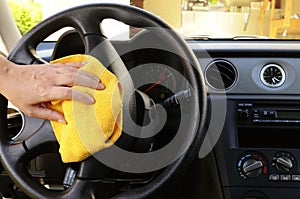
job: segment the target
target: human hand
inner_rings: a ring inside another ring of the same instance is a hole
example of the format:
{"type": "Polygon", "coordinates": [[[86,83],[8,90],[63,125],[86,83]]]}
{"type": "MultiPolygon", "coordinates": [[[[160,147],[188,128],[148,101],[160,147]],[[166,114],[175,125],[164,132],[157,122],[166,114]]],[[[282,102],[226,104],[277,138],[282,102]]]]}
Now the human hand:
{"type": "Polygon", "coordinates": [[[88,87],[99,90],[104,89],[104,85],[101,84],[99,79],[91,74],[78,69],[84,65],[84,63],[51,64],[33,65],[17,65],[11,62],[7,61],[5,67],[6,70],[0,72],[0,91],[6,98],[23,112],[29,116],[50,120],[58,121],[65,124],[66,122],[62,113],[52,110],[42,104],[55,100],[76,100],[88,104],[92,104],[95,102],[94,98],[87,94],[71,88],[72,86],[77,85],[88,87]]]}

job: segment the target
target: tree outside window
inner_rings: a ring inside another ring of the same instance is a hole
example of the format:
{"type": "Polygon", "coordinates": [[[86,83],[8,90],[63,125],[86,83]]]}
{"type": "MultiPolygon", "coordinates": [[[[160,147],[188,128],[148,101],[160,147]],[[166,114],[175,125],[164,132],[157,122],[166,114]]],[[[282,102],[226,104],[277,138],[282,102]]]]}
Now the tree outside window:
{"type": "Polygon", "coordinates": [[[31,0],[21,1],[23,0],[8,0],[8,2],[14,18],[19,29],[22,35],[23,35],[27,32],[42,20],[42,6],[38,3],[31,0]]]}

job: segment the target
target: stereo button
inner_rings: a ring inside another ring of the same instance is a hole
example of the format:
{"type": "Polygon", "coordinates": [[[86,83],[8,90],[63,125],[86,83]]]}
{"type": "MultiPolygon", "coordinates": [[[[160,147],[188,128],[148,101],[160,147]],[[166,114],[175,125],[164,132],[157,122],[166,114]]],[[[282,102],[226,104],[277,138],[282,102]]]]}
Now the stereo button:
{"type": "Polygon", "coordinates": [[[269,112],[265,110],[263,111],[262,112],[262,116],[264,117],[268,117],[269,116],[269,112]]]}
{"type": "Polygon", "coordinates": [[[276,112],[274,111],[269,111],[269,117],[272,118],[276,118],[276,112]]]}
{"type": "Polygon", "coordinates": [[[259,119],[260,118],[260,114],[259,110],[255,110],[257,109],[253,110],[253,119],[259,119]]]}
{"type": "Polygon", "coordinates": [[[249,110],[247,109],[243,109],[239,111],[239,115],[240,119],[244,120],[248,119],[249,115],[249,110]]]}

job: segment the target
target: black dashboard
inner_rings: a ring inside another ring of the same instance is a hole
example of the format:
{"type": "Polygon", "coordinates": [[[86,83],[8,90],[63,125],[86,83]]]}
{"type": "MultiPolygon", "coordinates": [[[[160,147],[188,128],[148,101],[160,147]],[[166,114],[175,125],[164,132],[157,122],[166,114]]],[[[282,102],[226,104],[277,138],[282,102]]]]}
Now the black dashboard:
{"type": "MultiPolygon", "coordinates": [[[[208,131],[198,157],[194,162],[190,171],[181,183],[182,192],[174,197],[229,199],[251,198],[272,199],[280,199],[287,196],[291,199],[300,197],[300,92],[300,60],[299,56],[300,50],[300,42],[294,41],[252,40],[213,40],[209,41],[195,40],[186,40],[197,57],[206,81],[209,101],[209,121],[207,125],[208,131]]],[[[155,65],[143,71],[143,76],[137,76],[137,82],[142,82],[145,77],[154,77],[153,82],[167,78],[166,85],[157,86],[152,84],[141,85],[140,89],[147,93],[157,104],[165,100],[174,94],[173,90],[184,90],[187,86],[177,82],[177,78],[171,75],[182,73],[180,66],[180,60],[169,52],[152,51],[148,50],[125,54],[124,57],[127,67],[132,68],[152,62],[154,57],[155,65]],[[165,68],[165,65],[172,65],[172,68],[165,68]]],[[[39,47],[41,54],[52,50],[54,43],[44,43],[39,47]]],[[[117,50],[134,43],[135,42],[112,42],[117,50]]],[[[2,182],[8,178],[4,170],[0,167],[2,173],[0,177],[2,182]]],[[[36,161],[31,166],[35,168],[42,162],[36,161]]],[[[76,53],[70,48],[69,54],[76,53]]],[[[46,53],[45,59],[52,57],[46,53]]]]}

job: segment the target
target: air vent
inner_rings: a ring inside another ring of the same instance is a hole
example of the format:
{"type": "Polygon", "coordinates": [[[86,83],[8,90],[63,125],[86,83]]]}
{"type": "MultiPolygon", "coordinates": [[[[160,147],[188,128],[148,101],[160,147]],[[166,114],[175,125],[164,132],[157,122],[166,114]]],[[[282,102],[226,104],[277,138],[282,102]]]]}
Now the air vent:
{"type": "Polygon", "coordinates": [[[208,65],[205,72],[205,77],[208,84],[211,88],[218,90],[227,90],[233,86],[237,78],[237,73],[236,69],[233,64],[225,60],[215,60],[208,65]]]}
{"type": "Polygon", "coordinates": [[[13,107],[8,107],[7,112],[7,118],[8,124],[7,122],[8,130],[10,138],[13,138],[20,133],[23,127],[23,117],[19,110],[17,108],[13,107]]]}
{"type": "Polygon", "coordinates": [[[268,87],[275,88],[282,86],[285,81],[286,77],[285,71],[284,70],[280,65],[274,64],[267,64],[269,65],[265,65],[260,72],[260,78],[263,84],[268,87]]]}

